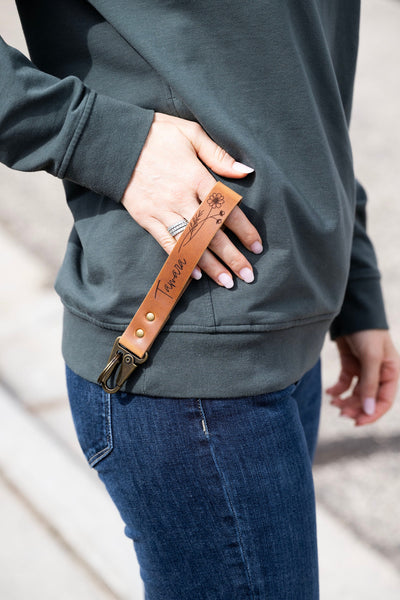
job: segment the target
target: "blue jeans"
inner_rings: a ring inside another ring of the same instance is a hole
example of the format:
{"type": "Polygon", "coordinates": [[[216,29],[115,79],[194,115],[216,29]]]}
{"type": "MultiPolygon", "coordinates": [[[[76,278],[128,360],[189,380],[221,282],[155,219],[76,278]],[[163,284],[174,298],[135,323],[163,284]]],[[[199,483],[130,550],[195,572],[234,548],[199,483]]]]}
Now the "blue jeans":
{"type": "Polygon", "coordinates": [[[89,464],[95,468],[118,509],[125,524],[125,534],[133,540],[145,588],[146,600],[318,600],[318,568],[314,490],[311,466],[317,439],[321,398],[320,363],[297,383],[275,393],[235,399],[173,399],[118,393],[110,397],[98,385],[85,381],[67,368],[67,380],[72,413],[79,441],[89,464]]]}

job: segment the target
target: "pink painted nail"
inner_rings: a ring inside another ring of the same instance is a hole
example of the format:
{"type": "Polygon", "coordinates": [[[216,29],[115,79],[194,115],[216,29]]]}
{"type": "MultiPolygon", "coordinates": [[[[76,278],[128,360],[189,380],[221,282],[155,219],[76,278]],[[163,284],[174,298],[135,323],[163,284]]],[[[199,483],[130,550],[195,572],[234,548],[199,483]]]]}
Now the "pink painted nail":
{"type": "Polygon", "coordinates": [[[233,287],[234,283],[232,277],[225,273],[222,273],[218,278],[219,283],[228,289],[230,289],[233,287]]]}
{"type": "Polygon", "coordinates": [[[258,240],[251,245],[251,251],[256,254],[261,254],[263,250],[263,246],[262,245],[258,240]]]}
{"type": "Polygon", "coordinates": [[[195,267],[191,275],[193,279],[198,280],[200,280],[202,278],[202,274],[201,270],[197,267],[195,267]]]}
{"type": "Polygon", "coordinates": [[[371,415],[374,414],[376,405],[375,399],[373,397],[369,397],[364,399],[363,403],[363,407],[364,411],[367,415],[371,415]]]}
{"type": "Polygon", "coordinates": [[[238,162],[234,162],[232,166],[233,170],[238,171],[236,172],[248,174],[254,172],[254,169],[245,165],[242,163],[238,162]]]}
{"type": "Polygon", "coordinates": [[[254,280],[254,275],[251,269],[247,267],[243,268],[239,271],[239,273],[240,277],[247,283],[252,283],[254,280]]]}

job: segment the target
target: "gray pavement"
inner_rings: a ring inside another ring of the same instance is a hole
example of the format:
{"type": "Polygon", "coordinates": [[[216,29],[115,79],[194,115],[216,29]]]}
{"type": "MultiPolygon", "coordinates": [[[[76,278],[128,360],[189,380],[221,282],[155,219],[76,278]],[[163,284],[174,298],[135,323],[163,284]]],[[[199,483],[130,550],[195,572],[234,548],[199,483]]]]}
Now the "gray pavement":
{"type": "MultiPolygon", "coordinates": [[[[0,550],[0,597],[9,600],[66,598],[77,600],[141,600],[143,591],[131,542],[123,534],[123,523],[95,473],[87,465],[76,440],[66,396],[60,347],[61,327],[61,306],[51,286],[61,260],[70,223],[60,182],[44,174],[25,174],[13,172],[0,165],[0,267],[2,274],[0,301],[0,406],[3,428],[0,438],[0,531],[4,542],[0,550]]],[[[349,420],[340,418],[325,398],[322,414],[319,444],[314,470],[318,507],[318,528],[320,559],[321,600],[332,600],[339,595],[345,600],[374,599],[381,596],[389,600],[400,598],[400,401],[381,421],[370,427],[354,428],[349,420]]],[[[399,242],[400,204],[396,199],[400,185],[400,76],[398,67],[400,56],[400,3],[393,0],[370,0],[364,2],[359,66],[352,125],[352,134],[357,174],[370,193],[369,217],[370,229],[379,256],[387,305],[394,338],[400,348],[400,285],[399,242]]],[[[24,48],[12,0],[0,0],[3,9],[1,30],[8,43],[24,48]]],[[[339,369],[334,345],[327,341],[323,355],[325,386],[333,382],[339,369]]]]}

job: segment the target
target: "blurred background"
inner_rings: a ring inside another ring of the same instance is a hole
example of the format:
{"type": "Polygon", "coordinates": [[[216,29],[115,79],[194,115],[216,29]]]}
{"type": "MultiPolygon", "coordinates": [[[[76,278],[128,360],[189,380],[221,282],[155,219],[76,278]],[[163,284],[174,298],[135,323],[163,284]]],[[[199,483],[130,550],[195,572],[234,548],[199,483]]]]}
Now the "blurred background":
{"type": "MultiPolygon", "coordinates": [[[[60,346],[62,309],[52,285],[62,258],[71,222],[60,181],[44,173],[26,174],[12,171],[0,164],[0,267],[1,271],[0,316],[0,400],[3,427],[0,439],[0,574],[0,597],[9,600],[35,599],[48,600],[141,600],[142,592],[137,563],[129,541],[123,534],[123,523],[94,471],[87,466],[76,440],[66,394],[60,346]]],[[[320,558],[321,599],[366,600],[381,596],[388,600],[400,597],[400,401],[375,425],[357,428],[324,398],[319,442],[314,468],[317,499],[320,558]]],[[[363,4],[360,51],[351,131],[357,175],[369,193],[369,231],[378,254],[388,314],[395,343],[400,348],[400,80],[400,2],[396,0],[365,0],[363,4]]],[[[27,53],[14,2],[1,0],[1,34],[8,43],[27,53]]],[[[339,371],[335,345],[327,340],[323,353],[324,387],[334,382],[339,371]]]]}

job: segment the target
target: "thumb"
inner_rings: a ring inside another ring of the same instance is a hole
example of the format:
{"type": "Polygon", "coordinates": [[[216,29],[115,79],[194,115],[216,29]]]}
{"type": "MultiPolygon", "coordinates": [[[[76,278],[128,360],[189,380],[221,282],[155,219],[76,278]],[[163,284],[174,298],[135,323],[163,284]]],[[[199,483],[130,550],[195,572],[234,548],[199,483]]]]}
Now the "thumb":
{"type": "Polygon", "coordinates": [[[253,168],[238,162],[223,149],[212,140],[201,127],[198,127],[195,134],[190,140],[199,158],[209,167],[216,173],[222,176],[234,178],[244,177],[250,173],[254,172],[253,168]]]}
{"type": "Polygon", "coordinates": [[[371,415],[375,412],[376,400],[380,379],[380,375],[381,359],[373,354],[367,354],[361,361],[361,367],[359,381],[357,385],[359,396],[365,413],[371,415]]]}

